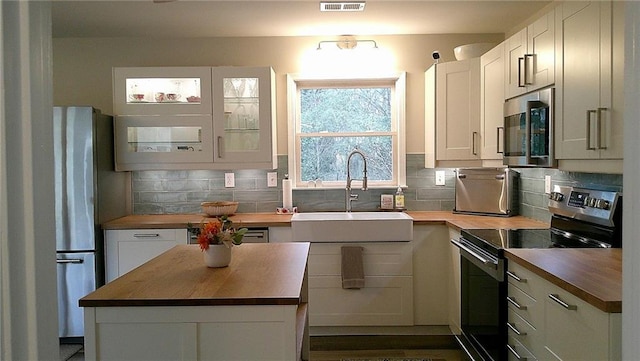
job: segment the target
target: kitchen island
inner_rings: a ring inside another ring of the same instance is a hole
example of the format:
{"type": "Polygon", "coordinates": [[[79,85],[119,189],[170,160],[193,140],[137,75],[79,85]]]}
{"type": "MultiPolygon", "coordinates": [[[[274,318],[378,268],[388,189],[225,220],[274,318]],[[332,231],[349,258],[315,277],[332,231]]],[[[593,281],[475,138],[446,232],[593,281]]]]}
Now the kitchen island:
{"type": "Polygon", "coordinates": [[[81,299],[79,303],[85,309],[85,355],[88,360],[116,359],[121,360],[291,360],[308,359],[307,262],[309,251],[309,243],[266,243],[262,244],[244,244],[233,248],[231,265],[224,268],[206,268],[198,245],[183,245],[177,246],[81,299]]]}

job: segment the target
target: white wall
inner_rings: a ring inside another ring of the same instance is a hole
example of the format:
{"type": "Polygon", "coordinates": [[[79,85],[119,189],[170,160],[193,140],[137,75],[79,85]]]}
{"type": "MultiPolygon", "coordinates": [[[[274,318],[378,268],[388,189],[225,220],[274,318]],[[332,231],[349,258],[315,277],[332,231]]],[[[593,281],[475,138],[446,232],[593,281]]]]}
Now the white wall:
{"type": "MultiPolygon", "coordinates": [[[[218,66],[222,65],[245,66],[272,66],[277,74],[277,98],[278,154],[287,154],[286,73],[300,73],[303,69],[302,58],[310,51],[315,51],[319,41],[333,39],[310,37],[258,37],[252,38],[149,39],[131,38],[58,38],[53,40],[54,88],[54,105],[93,105],[107,114],[112,114],[112,67],[141,66],[218,66]]],[[[478,42],[493,42],[497,44],[503,40],[503,34],[456,34],[443,35],[374,36],[366,38],[375,40],[382,51],[390,53],[395,59],[395,70],[407,71],[407,128],[407,153],[424,153],[424,72],[433,62],[431,52],[438,49],[442,56],[441,61],[454,61],[453,48],[459,45],[478,42]]]]}

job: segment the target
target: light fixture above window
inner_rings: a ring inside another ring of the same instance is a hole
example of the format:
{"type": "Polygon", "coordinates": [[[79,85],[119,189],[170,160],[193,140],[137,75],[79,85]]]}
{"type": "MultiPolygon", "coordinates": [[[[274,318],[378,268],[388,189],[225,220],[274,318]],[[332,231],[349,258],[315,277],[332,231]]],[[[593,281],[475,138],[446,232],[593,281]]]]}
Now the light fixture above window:
{"type": "Polygon", "coordinates": [[[334,40],[320,41],[318,44],[317,50],[321,50],[326,48],[326,44],[334,44],[339,49],[343,50],[347,50],[356,48],[360,44],[367,44],[369,48],[378,49],[377,43],[373,40],[357,40],[352,36],[343,36],[338,40],[334,40]]]}
{"type": "Polygon", "coordinates": [[[320,1],[320,12],[343,12],[364,11],[365,5],[365,1],[320,1]]]}

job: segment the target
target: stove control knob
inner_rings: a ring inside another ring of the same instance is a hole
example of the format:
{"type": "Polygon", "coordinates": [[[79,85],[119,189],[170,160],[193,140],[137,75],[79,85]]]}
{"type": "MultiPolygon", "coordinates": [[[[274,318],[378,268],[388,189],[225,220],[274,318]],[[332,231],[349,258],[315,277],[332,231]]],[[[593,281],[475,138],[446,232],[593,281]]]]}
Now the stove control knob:
{"type": "Polygon", "coordinates": [[[559,202],[560,202],[564,199],[564,195],[562,193],[558,192],[553,192],[549,194],[549,198],[554,201],[559,202]]]}
{"type": "Polygon", "coordinates": [[[606,200],[602,199],[597,199],[595,202],[595,208],[606,210],[608,210],[610,207],[610,202],[606,200]]]}
{"type": "Polygon", "coordinates": [[[596,204],[597,199],[592,197],[586,197],[584,201],[584,206],[595,208],[596,204]]]}

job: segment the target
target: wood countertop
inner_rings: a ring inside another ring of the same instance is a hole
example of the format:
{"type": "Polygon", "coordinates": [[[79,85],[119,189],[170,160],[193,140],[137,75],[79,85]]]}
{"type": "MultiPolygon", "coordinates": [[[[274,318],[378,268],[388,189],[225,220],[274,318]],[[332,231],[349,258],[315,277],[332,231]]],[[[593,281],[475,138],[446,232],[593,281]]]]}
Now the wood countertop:
{"type": "MultiPolygon", "coordinates": [[[[477,216],[475,215],[455,214],[449,211],[410,211],[406,213],[414,219],[414,224],[444,224],[458,229],[475,228],[549,228],[549,224],[521,216],[507,217],[477,216]]],[[[137,229],[164,228],[186,228],[187,223],[198,224],[209,219],[205,214],[171,214],[169,215],[131,215],[116,219],[102,224],[102,228],[106,230],[137,229]]],[[[236,227],[289,227],[291,220],[291,215],[280,215],[273,213],[239,213],[230,217],[236,227]]]]}
{"type": "Polygon", "coordinates": [[[310,245],[304,242],[294,243],[247,243],[232,248],[232,259],[229,267],[219,268],[209,268],[204,264],[203,255],[198,245],[180,245],[175,247],[84,297],[78,301],[81,307],[152,306],[255,305],[299,305],[303,294],[303,285],[310,245]]]}
{"type": "Polygon", "coordinates": [[[562,249],[550,248],[548,249],[506,249],[505,254],[509,260],[515,262],[563,289],[605,312],[612,313],[622,313],[622,249],[562,249]]]}

